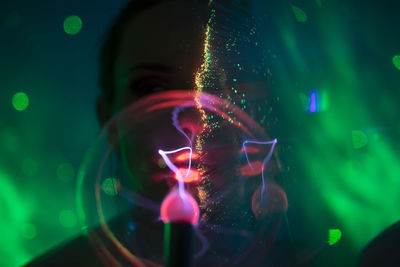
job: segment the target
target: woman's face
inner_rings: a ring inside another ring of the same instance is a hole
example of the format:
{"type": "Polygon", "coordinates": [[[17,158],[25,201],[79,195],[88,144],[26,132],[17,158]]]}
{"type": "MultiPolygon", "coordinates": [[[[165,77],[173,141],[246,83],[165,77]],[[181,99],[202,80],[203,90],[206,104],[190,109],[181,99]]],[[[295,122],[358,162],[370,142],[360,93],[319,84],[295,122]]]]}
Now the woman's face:
{"type": "MultiPolygon", "coordinates": [[[[180,2],[167,1],[145,10],[128,22],[122,36],[114,68],[115,86],[113,112],[115,114],[140,99],[158,91],[181,90],[193,90],[195,86],[194,80],[196,72],[202,63],[202,56],[204,37],[204,26],[199,17],[200,8],[180,2]]],[[[134,181],[135,190],[146,196],[159,201],[164,197],[170,187],[165,180],[172,173],[166,168],[161,170],[159,166],[160,156],[157,152],[158,149],[168,150],[187,145],[187,141],[182,136],[173,126],[171,122],[171,112],[150,117],[134,124],[131,131],[127,134],[123,129],[130,128],[131,121],[122,118],[118,128],[120,141],[118,147],[122,159],[134,181]]]]}
{"type": "MultiPolygon", "coordinates": [[[[210,119],[208,124],[213,127],[212,132],[204,135],[204,122],[200,118],[205,115],[196,108],[187,109],[179,114],[179,125],[185,130],[186,138],[171,121],[173,110],[142,114],[129,114],[121,117],[117,129],[119,136],[118,151],[134,182],[135,190],[144,195],[158,201],[162,200],[170,188],[176,183],[173,173],[167,168],[162,168],[159,163],[161,159],[158,150],[173,150],[189,145],[191,139],[193,151],[200,155],[197,161],[192,162],[193,169],[199,172],[207,187],[199,185],[191,187],[193,195],[204,200],[237,182],[238,173],[240,174],[238,159],[243,156],[240,151],[244,136],[243,132],[225,119],[209,113],[210,119]]],[[[209,17],[202,16],[206,7],[182,4],[170,1],[160,4],[143,11],[126,25],[119,48],[115,66],[115,100],[113,108],[116,113],[145,96],[159,91],[180,90],[197,90],[196,75],[204,62],[203,55],[205,44],[205,23],[209,17]]],[[[220,71],[216,71],[207,77],[221,85],[224,81],[222,66],[220,71]]],[[[211,86],[202,90],[213,94],[215,89],[211,86]]],[[[180,164],[186,167],[187,161],[180,164]]],[[[222,85],[220,92],[225,92],[222,85]]]]}
{"type": "MultiPolygon", "coordinates": [[[[113,141],[133,183],[133,191],[160,203],[171,188],[177,184],[174,173],[164,165],[158,150],[170,151],[184,147],[191,146],[197,158],[193,158],[190,165],[187,158],[182,161],[177,159],[184,154],[171,155],[171,160],[179,167],[189,166],[201,176],[198,182],[189,184],[186,188],[198,202],[200,208],[201,222],[210,225],[236,227],[243,229],[253,229],[255,218],[252,209],[252,198],[260,187],[261,163],[269,151],[269,147],[254,148],[249,157],[254,163],[249,171],[242,147],[244,139],[249,138],[250,132],[267,139],[261,127],[251,119],[239,105],[246,102],[234,102],[227,92],[236,92],[232,85],[226,86],[225,66],[231,64],[234,59],[230,56],[227,64],[222,66],[222,58],[213,58],[219,65],[206,77],[219,87],[207,86],[201,90],[207,93],[207,100],[198,106],[200,100],[184,98],[192,91],[199,89],[198,73],[203,70],[207,27],[205,25],[208,20],[207,6],[197,6],[169,1],[149,8],[130,20],[125,27],[114,67],[115,87],[113,109],[113,114],[118,114],[113,134],[119,138],[113,141]],[[167,95],[180,96],[172,89],[184,93],[182,98],[168,99],[169,103],[184,99],[183,104],[172,105],[165,109],[155,109],[165,103],[149,101],[163,94],[152,94],[161,91],[167,91],[167,95]]],[[[244,97],[244,91],[239,93],[240,87],[234,76],[229,79],[234,82],[239,95],[244,97]]],[[[225,48],[225,35],[220,35],[217,41],[225,48]]],[[[218,239],[222,236],[218,234],[211,238],[218,239]]],[[[244,233],[241,239],[249,239],[244,233]]],[[[235,68],[239,66],[238,61],[235,60],[235,68]]],[[[251,90],[246,85],[246,93],[251,90]]],[[[232,253],[221,248],[223,252],[232,253]]],[[[123,180],[122,188],[126,187],[123,180]]]]}

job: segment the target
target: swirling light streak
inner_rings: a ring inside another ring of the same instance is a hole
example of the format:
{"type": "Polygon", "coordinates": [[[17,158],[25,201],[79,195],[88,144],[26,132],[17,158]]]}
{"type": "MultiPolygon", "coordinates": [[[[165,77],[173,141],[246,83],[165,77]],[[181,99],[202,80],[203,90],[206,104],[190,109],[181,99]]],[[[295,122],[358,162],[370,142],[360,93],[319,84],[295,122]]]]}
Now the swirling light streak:
{"type": "MultiPolygon", "coordinates": [[[[188,176],[191,168],[191,162],[192,148],[190,147],[184,147],[169,151],[166,151],[159,149],[158,152],[161,156],[171,171],[173,171],[177,176],[178,177],[182,176],[182,174],[179,170],[177,166],[171,162],[171,161],[167,155],[179,152],[183,150],[189,150],[190,152],[188,167],[185,178],[188,176]]],[[[184,190],[184,178],[182,179],[178,179],[178,189],[181,196],[182,197],[186,196],[185,195],[184,190]]]]}
{"type": "Polygon", "coordinates": [[[261,168],[262,186],[261,192],[260,196],[262,201],[263,199],[263,195],[265,191],[265,186],[264,169],[267,163],[270,159],[272,156],[275,146],[277,142],[276,138],[271,141],[265,141],[249,140],[245,140],[243,143],[242,148],[245,153],[246,159],[251,169],[253,169],[253,167],[250,161],[249,160],[247,151],[246,146],[248,144],[270,145],[271,145],[271,148],[269,152],[262,162],[261,168]]]}

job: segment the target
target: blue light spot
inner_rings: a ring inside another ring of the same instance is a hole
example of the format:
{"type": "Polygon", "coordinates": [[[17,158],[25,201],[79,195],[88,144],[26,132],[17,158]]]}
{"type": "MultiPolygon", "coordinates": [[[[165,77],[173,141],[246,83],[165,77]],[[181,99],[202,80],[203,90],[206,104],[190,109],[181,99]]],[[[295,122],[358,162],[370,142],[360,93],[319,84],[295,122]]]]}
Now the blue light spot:
{"type": "Polygon", "coordinates": [[[311,113],[313,113],[317,112],[317,97],[318,99],[317,93],[318,92],[315,91],[311,92],[310,97],[310,103],[308,111],[311,113]]]}

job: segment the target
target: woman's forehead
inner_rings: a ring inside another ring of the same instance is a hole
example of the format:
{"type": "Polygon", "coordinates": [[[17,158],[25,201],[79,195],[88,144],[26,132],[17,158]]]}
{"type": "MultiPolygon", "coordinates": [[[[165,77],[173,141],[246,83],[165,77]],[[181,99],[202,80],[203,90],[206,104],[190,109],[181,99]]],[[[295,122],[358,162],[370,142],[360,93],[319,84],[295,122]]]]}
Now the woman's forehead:
{"type": "Polygon", "coordinates": [[[185,69],[192,73],[194,73],[201,63],[204,37],[204,28],[201,21],[198,16],[198,8],[191,5],[173,2],[165,2],[144,11],[129,21],[125,27],[121,41],[116,62],[117,72],[126,72],[131,69],[141,65],[163,65],[173,70],[181,69],[185,69]]]}

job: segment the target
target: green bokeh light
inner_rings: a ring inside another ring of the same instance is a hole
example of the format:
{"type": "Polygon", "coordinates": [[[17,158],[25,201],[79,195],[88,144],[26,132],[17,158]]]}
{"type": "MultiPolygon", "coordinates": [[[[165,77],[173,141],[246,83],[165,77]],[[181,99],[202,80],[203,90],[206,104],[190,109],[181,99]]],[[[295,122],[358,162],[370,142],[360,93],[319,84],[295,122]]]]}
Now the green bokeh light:
{"type": "Polygon", "coordinates": [[[400,70],[400,55],[394,55],[392,61],[395,67],[399,70],[400,70]]]}
{"type": "Polygon", "coordinates": [[[26,158],[28,159],[24,159],[22,163],[22,172],[26,175],[31,177],[36,175],[36,174],[38,170],[37,162],[30,158],[26,158]]]}
{"type": "Polygon", "coordinates": [[[12,99],[12,104],[15,109],[19,111],[23,111],[24,110],[28,107],[29,103],[29,99],[27,95],[26,94],[22,92],[15,93],[12,99]]]}
{"type": "Polygon", "coordinates": [[[71,15],[73,16],[68,16],[64,21],[63,26],[64,30],[67,34],[74,35],[78,34],[81,31],[82,27],[82,21],[80,17],[75,15],[71,15]]]}
{"type": "Polygon", "coordinates": [[[57,175],[60,180],[64,182],[67,182],[72,181],[75,175],[75,169],[71,164],[67,163],[63,163],[59,165],[57,169],[57,175]]]}
{"type": "Polygon", "coordinates": [[[300,8],[296,6],[292,5],[292,10],[295,16],[297,21],[300,22],[306,22],[307,20],[307,16],[305,12],[300,8]]]}
{"type": "Polygon", "coordinates": [[[21,234],[24,238],[29,239],[34,239],[36,236],[37,232],[36,228],[33,224],[29,223],[26,223],[21,226],[21,234]]]}
{"type": "Polygon", "coordinates": [[[102,188],[105,194],[112,196],[114,196],[118,194],[118,180],[115,178],[108,178],[104,180],[102,184],[102,188]]]}
{"type": "Polygon", "coordinates": [[[77,222],[77,218],[74,212],[70,210],[62,210],[59,215],[59,220],[62,226],[66,228],[71,228],[75,226],[77,222]]]}
{"type": "Polygon", "coordinates": [[[22,18],[20,13],[16,11],[15,11],[6,15],[5,20],[5,25],[10,28],[14,28],[19,26],[21,24],[22,18]]]}
{"type": "Polygon", "coordinates": [[[352,136],[353,146],[356,150],[357,149],[361,148],[367,145],[368,141],[367,135],[364,132],[356,130],[354,131],[352,131],[352,136]]]}
{"type": "Polygon", "coordinates": [[[328,236],[328,241],[329,245],[333,245],[335,244],[341,239],[342,233],[340,229],[329,229],[328,236]]]}

